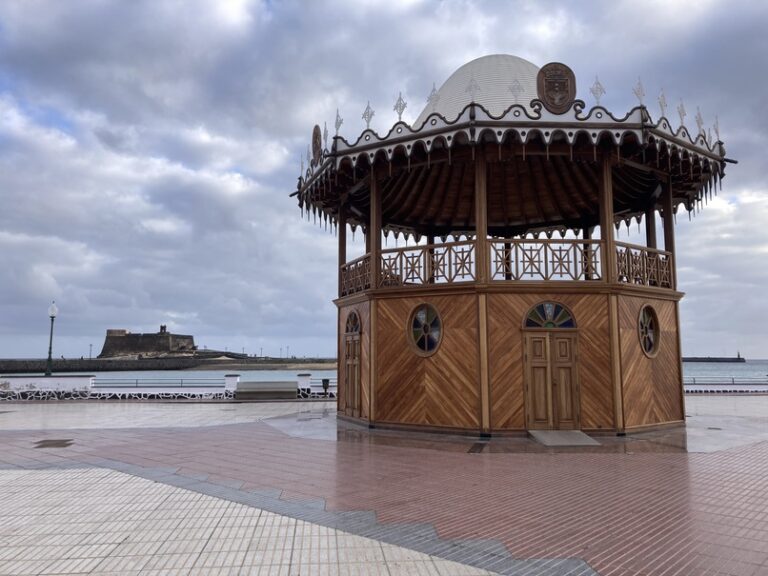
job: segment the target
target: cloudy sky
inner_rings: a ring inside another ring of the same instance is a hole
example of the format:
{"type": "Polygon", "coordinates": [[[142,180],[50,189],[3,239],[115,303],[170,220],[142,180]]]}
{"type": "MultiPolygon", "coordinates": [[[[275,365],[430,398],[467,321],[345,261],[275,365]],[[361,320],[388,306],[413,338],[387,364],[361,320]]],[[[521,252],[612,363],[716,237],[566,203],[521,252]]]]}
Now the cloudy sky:
{"type": "Polygon", "coordinates": [[[439,86],[460,64],[489,53],[511,53],[539,64],[564,61],[576,72],[579,97],[592,104],[588,89],[598,74],[607,92],[601,103],[621,114],[637,103],[631,89],[641,76],[651,114],[658,115],[656,98],[662,87],[672,110],[683,98],[691,127],[697,105],[709,127],[717,115],[728,154],[740,162],[729,166],[722,192],[690,224],[685,214],[678,214],[679,285],[687,294],[681,305],[684,354],[736,354],[768,359],[768,163],[764,160],[768,144],[768,3],[740,1],[522,2],[325,0],[321,1],[211,0],[3,0],[0,4],[0,357],[42,357],[47,353],[48,306],[53,298],[59,306],[54,354],[72,357],[100,351],[106,328],[155,331],[162,322],[175,332],[193,334],[200,346],[264,354],[335,355],[336,239],[300,217],[292,192],[314,123],[333,122],[337,106],[345,120],[340,135],[354,138],[364,127],[361,115],[368,99],[377,113],[371,126],[382,133],[397,119],[392,108],[400,90],[409,105],[403,118],[412,122],[420,112],[434,81],[439,86]]]}

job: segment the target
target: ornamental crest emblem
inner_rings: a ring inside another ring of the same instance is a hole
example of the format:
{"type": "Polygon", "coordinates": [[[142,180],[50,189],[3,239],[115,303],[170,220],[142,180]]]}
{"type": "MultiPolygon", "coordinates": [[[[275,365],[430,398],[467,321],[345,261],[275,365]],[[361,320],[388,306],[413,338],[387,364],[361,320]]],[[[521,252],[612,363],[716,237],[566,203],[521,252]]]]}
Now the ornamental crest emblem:
{"type": "Polygon", "coordinates": [[[320,162],[321,157],[322,153],[322,134],[319,125],[315,125],[313,129],[312,136],[312,166],[317,166],[320,162]]]}
{"type": "Polygon", "coordinates": [[[555,62],[544,65],[539,71],[537,77],[537,88],[538,96],[547,110],[554,114],[564,114],[571,106],[576,96],[576,86],[574,73],[569,67],[561,63],[555,62]]]}

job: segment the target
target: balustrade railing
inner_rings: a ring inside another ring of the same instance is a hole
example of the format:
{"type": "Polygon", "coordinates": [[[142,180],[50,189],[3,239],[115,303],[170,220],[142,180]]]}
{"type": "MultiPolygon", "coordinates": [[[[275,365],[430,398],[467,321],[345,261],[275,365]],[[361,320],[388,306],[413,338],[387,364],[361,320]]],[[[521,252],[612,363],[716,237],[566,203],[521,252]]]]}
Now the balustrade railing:
{"type": "MultiPolygon", "coordinates": [[[[564,240],[535,240],[496,238],[488,240],[491,282],[516,281],[605,281],[602,269],[604,244],[599,240],[572,239],[564,240]]],[[[476,257],[474,240],[440,244],[424,245],[382,250],[378,287],[418,286],[433,284],[447,284],[476,281],[476,257]]],[[[668,289],[673,289],[673,261],[671,253],[641,246],[616,242],[616,278],[621,283],[668,289]]],[[[371,289],[371,257],[367,254],[341,266],[341,297],[371,289]]]]}
{"type": "Polygon", "coordinates": [[[641,246],[617,242],[616,247],[617,282],[646,286],[674,289],[672,271],[673,262],[671,253],[641,246]]]}
{"type": "Polygon", "coordinates": [[[383,287],[451,283],[475,280],[475,245],[473,241],[462,241],[443,244],[426,245],[382,250],[381,259],[381,274],[378,285],[383,287]]]}
{"type": "Polygon", "coordinates": [[[602,245],[599,240],[533,240],[511,239],[489,239],[491,262],[490,277],[492,281],[573,281],[602,280],[601,255],[602,245]]]}
{"type": "Polygon", "coordinates": [[[361,292],[370,288],[371,270],[370,255],[367,254],[347,263],[341,267],[341,283],[340,296],[345,296],[361,292]]]}

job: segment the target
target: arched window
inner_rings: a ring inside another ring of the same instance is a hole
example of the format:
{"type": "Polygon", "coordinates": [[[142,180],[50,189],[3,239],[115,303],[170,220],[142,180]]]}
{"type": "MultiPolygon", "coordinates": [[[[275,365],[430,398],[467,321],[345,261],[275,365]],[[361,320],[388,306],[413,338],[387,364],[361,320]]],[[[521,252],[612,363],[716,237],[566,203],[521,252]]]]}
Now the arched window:
{"type": "Polygon", "coordinates": [[[660,334],[658,318],[654,309],[649,305],[644,305],[641,309],[638,321],[638,334],[643,351],[647,356],[652,357],[657,354],[659,346],[660,334]]]}
{"type": "Polygon", "coordinates": [[[411,342],[421,355],[431,355],[436,351],[441,341],[442,335],[442,324],[440,316],[434,307],[428,304],[421,304],[415,308],[411,315],[409,326],[411,342]]]}
{"type": "Polygon", "coordinates": [[[570,311],[564,305],[554,302],[543,302],[530,309],[526,317],[525,324],[525,328],[544,328],[548,329],[557,328],[576,328],[576,324],[570,311]]]}
{"type": "Polygon", "coordinates": [[[361,330],[359,317],[356,312],[352,311],[348,316],[346,321],[346,325],[345,334],[358,334],[361,330]]]}

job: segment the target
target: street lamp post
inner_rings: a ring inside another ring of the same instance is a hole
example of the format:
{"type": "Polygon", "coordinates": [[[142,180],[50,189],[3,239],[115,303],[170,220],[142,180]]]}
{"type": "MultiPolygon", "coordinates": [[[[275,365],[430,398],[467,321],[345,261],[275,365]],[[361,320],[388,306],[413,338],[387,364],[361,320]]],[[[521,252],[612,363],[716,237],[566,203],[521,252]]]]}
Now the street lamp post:
{"type": "Polygon", "coordinates": [[[45,376],[51,376],[52,372],[52,339],[54,323],[58,310],[54,300],[48,310],[48,313],[51,321],[50,326],[49,345],[47,361],[46,366],[45,376]]]}

